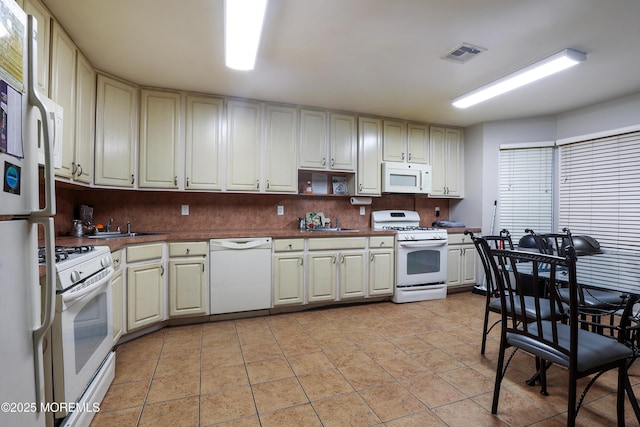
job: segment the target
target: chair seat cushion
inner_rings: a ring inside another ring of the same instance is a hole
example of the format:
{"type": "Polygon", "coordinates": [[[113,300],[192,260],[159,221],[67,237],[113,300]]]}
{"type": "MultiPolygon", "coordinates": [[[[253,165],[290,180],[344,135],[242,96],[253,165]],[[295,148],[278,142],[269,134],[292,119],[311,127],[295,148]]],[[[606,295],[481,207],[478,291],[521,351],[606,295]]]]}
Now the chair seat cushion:
{"type": "MultiPolygon", "coordinates": [[[[578,328],[578,340],[577,373],[588,372],[595,368],[633,357],[633,351],[625,345],[611,338],[584,330],[578,328]]],[[[532,337],[515,333],[507,333],[506,339],[508,344],[522,349],[545,360],[567,367],[569,366],[569,359],[568,355],[532,337]]],[[[558,341],[558,346],[568,351],[570,347],[570,327],[565,324],[557,323],[558,341]]],[[[543,336],[547,341],[552,341],[552,321],[541,321],[543,336]]],[[[538,335],[538,326],[534,323],[529,323],[528,328],[529,334],[538,335]]]]}
{"type": "MultiPolygon", "coordinates": [[[[525,312],[528,319],[536,319],[535,306],[535,299],[531,296],[524,296],[525,312]]],[[[550,300],[541,300],[541,318],[546,319],[550,319],[551,315],[550,300]]],[[[501,302],[499,298],[492,301],[489,305],[489,309],[494,312],[499,313],[501,312],[501,302]]],[[[514,297],[515,311],[520,312],[521,311],[520,300],[518,297],[514,297]]],[[[562,308],[563,312],[568,312],[568,305],[563,303],[562,308]]],[[[509,313],[510,311],[510,301],[507,297],[506,301],[509,313]]],[[[556,314],[560,314],[558,308],[556,308],[556,314]]]]}
{"type": "MultiPolygon", "coordinates": [[[[606,308],[619,307],[627,298],[622,294],[617,292],[593,289],[583,288],[584,302],[587,307],[596,308],[606,308]]],[[[558,293],[563,301],[568,302],[570,297],[569,288],[558,288],[558,293]]]]}

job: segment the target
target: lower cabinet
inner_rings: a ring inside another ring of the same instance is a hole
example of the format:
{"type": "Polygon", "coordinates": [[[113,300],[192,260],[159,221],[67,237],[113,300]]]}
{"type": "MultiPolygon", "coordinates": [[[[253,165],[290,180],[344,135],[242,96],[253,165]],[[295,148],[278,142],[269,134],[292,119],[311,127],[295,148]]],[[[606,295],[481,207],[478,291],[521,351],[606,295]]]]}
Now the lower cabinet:
{"type": "Polygon", "coordinates": [[[367,286],[366,265],[365,261],[366,257],[365,251],[357,251],[355,252],[343,252],[339,254],[339,277],[340,299],[357,298],[364,298],[366,295],[367,286]]]}
{"type": "Polygon", "coordinates": [[[456,233],[448,235],[448,256],[447,263],[448,267],[447,282],[447,287],[452,288],[476,284],[477,280],[477,273],[476,275],[478,255],[474,245],[470,237],[460,233],[456,233]]]}
{"type": "Polygon", "coordinates": [[[209,292],[206,257],[207,253],[207,242],[177,242],[169,244],[169,317],[206,315],[209,311],[209,292]]]}
{"type": "Polygon", "coordinates": [[[331,301],[335,300],[336,294],[336,253],[332,252],[316,252],[308,254],[307,259],[308,294],[307,296],[308,302],[331,301]]]}
{"type": "Polygon", "coordinates": [[[379,296],[392,295],[395,288],[395,261],[394,236],[381,236],[379,237],[371,237],[369,245],[369,260],[368,293],[369,296],[379,296]]]}
{"type": "Polygon", "coordinates": [[[304,304],[304,239],[279,239],[274,241],[273,274],[273,306],[304,304]]]}
{"type": "Polygon", "coordinates": [[[163,247],[162,243],[134,246],[127,248],[127,330],[132,331],[165,320],[165,278],[165,268],[162,259],[163,247]]]}

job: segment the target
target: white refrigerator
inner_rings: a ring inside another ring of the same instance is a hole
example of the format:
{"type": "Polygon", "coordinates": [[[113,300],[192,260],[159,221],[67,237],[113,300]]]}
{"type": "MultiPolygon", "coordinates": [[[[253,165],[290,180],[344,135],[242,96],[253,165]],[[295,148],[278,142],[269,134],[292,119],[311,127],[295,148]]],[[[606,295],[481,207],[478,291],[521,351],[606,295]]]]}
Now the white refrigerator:
{"type": "Polygon", "coordinates": [[[48,101],[35,91],[36,49],[35,38],[37,23],[31,16],[27,17],[14,0],[0,0],[0,172],[2,176],[0,183],[0,426],[45,426],[47,415],[44,394],[45,382],[49,382],[43,375],[43,337],[47,333],[54,314],[55,290],[55,266],[51,256],[46,266],[47,276],[44,285],[40,286],[38,258],[39,236],[45,243],[47,252],[52,255],[54,246],[53,219],[55,212],[55,201],[52,157],[53,147],[52,139],[54,119],[42,102],[48,101]],[[38,157],[38,144],[43,148],[45,161],[42,175],[39,170],[38,157]],[[41,178],[43,190],[42,207],[39,193],[41,178]]]}

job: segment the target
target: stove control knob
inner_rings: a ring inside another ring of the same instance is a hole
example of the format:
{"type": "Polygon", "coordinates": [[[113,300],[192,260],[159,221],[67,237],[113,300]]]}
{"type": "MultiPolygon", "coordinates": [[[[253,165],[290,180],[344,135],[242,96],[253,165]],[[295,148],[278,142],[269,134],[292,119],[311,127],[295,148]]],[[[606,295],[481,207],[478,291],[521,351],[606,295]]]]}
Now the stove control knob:
{"type": "Polygon", "coordinates": [[[415,235],[411,235],[410,234],[409,239],[415,241],[416,239],[415,235]]]}
{"type": "Polygon", "coordinates": [[[101,265],[104,269],[105,268],[112,265],[112,259],[110,255],[111,254],[107,255],[101,259],[101,265]]]}
{"type": "Polygon", "coordinates": [[[77,271],[78,270],[73,270],[71,273],[71,279],[73,283],[75,283],[81,280],[81,272],[77,271]]]}

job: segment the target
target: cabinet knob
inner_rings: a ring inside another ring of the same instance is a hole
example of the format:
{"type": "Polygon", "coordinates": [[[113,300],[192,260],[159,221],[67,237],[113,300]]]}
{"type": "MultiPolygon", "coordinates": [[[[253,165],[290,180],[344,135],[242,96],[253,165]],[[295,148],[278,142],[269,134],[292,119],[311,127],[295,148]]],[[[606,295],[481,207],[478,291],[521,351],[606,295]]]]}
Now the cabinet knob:
{"type": "Polygon", "coordinates": [[[331,161],[331,167],[335,166],[335,159],[332,158],[331,161]]]}
{"type": "Polygon", "coordinates": [[[77,166],[75,162],[73,162],[71,163],[72,169],[72,176],[75,176],[77,171],[77,166]]]}
{"type": "Polygon", "coordinates": [[[189,187],[190,183],[189,177],[186,177],[186,187],[189,187]]]}
{"type": "Polygon", "coordinates": [[[266,188],[268,189],[270,187],[270,183],[268,179],[266,182],[266,188]]]}
{"type": "Polygon", "coordinates": [[[177,186],[178,184],[178,178],[176,175],[174,178],[174,185],[177,186]]]}
{"type": "Polygon", "coordinates": [[[135,180],[135,177],[133,173],[131,176],[131,184],[134,184],[135,180]]]}
{"type": "Polygon", "coordinates": [[[405,153],[403,152],[401,156],[401,158],[404,162],[405,158],[405,153]]]}
{"type": "Polygon", "coordinates": [[[190,250],[188,247],[186,250],[186,254],[189,255],[190,254],[190,250]]]}
{"type": "Polygon", "coordinates": [[[410,162],[412,158],[412,154],[410,153],[408,153],[408,159],[410,162]]]}
{"type": "Polygon", "coordinates": [[[83,172],[83,168],[82,168],[81,164],[77,164],[76,173],[77,177],[79,177],[81,176],[83,172]]]}
{"type": "Polygon", "coordinates": [[[322,165],[325,166],[326,164],[326,159],[324,156],[322,159],[322,165]]]}

